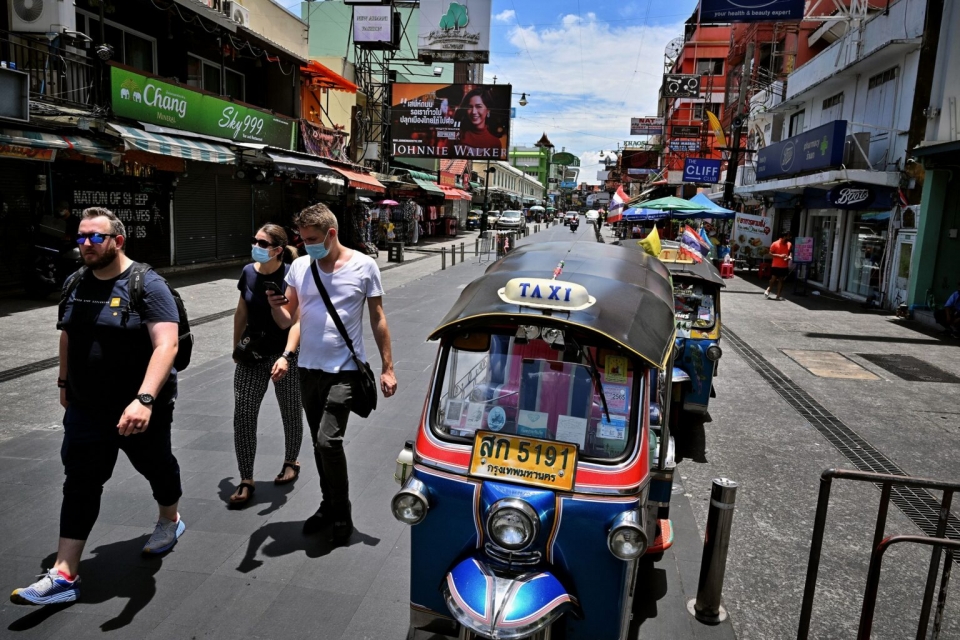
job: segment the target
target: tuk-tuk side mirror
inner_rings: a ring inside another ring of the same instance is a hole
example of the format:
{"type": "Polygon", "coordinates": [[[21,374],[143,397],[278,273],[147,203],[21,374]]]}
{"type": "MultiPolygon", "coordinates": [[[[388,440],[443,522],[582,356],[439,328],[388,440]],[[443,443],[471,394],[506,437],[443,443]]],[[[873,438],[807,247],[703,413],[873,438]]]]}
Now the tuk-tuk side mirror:
{"type": "Polygon", "coordinates": [[[452,341],[452,346],[459,351],[476,352],[488,352],[490,349],[491,337],[489,333],[481,333],[465,333],[457,335],[452,341]]]}

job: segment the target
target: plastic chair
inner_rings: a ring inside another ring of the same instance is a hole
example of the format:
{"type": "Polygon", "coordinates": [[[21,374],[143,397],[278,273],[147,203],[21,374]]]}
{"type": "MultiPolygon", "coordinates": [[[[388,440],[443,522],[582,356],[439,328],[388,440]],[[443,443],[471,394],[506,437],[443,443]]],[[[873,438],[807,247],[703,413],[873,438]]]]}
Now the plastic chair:
{"type": "Polygon", "coordinates": [[[722,278],[728,279],[734,277],[734,264],[731,262],[725,262],[720,264],[720,274],[722,278]]]}

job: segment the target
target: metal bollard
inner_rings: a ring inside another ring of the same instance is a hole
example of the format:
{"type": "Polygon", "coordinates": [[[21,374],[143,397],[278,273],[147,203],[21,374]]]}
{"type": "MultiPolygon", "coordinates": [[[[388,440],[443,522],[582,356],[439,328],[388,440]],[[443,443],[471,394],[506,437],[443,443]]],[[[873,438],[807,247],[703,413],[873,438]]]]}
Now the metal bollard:
{"type": "Polygon", "coordinates": [[[479,256],[479,248],[480,240],[478,237],[475,241],[475,257],[479,256]]]}
{"type": "Polygon", "coordinates": [[[446,265],[446,251],[445,247],[441,247],[441,269],[445,271],[446,265]]]}
{"type": "Polygon", "coordinates": [[[720,604],[732,521],[734,513],[736,493],[738,482],[725,478],[715,478],[712,484],[710,505],[708,514],[697,594],[696,598],[688,603],[688,610],[701,622],[707,624],[716,624],[726,619],[727,613],[720,604]]]}
{"type": "Polygon", "coordinates": [[[456,245],[454,244],[451,248],[451,266],[455,266],[457,258],[456,253],[456,245]]]}
{"type": "Polygon", "coordinates": [[[460,258],[462,264],[465,260],[465,243],[461,241],[460,246],[460,258]]]}

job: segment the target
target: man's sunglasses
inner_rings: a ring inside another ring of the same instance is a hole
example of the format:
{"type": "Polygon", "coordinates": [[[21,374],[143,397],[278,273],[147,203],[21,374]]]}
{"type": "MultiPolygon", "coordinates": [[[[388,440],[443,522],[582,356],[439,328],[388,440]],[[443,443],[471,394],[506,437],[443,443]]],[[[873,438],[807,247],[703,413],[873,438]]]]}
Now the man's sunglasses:
{"type": "Polygon", "coordinates": [[[102,244],[106,238],[116,238],[118,234],[88,233],[81,233],[76,235],[76,241],[78,245],[83,245],[87,239],[93,244],[102,244]]]}
{"type": "Polygon", "coordinates": [[[266,249],[274,247],[275,245],[265,240],[259,239],[255,237],[251,237],[251,244],[255,245],[261,248],[266,249]]]}

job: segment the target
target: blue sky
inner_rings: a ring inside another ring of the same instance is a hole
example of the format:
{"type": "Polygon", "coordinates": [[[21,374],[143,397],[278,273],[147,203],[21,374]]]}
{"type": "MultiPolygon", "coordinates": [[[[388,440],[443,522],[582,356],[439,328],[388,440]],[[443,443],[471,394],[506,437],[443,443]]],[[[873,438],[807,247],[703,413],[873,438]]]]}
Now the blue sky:
{"type": "MultiPolygon", "coordinates": [[[[595,182],[602,151],[608,151],[629,138],[629,117],[656,115],[656,98],[663,71],[663,53],[666,42],[683,34],[682,25],[696,7],[697,0],[658,2],[651,0],[493,0],[491,59],[485,70],[485,82],[512,83],[517,114],[511,133],[511,145],[530,145],[545,132],[558,149],[563,147],[582,158],[581,180],[595,182]],[[521,93],[527,93],[528,106],[517,105],[521,93]]],[[[281,4],[298,13],[301,0],[279,0],[281,4]]]]}

